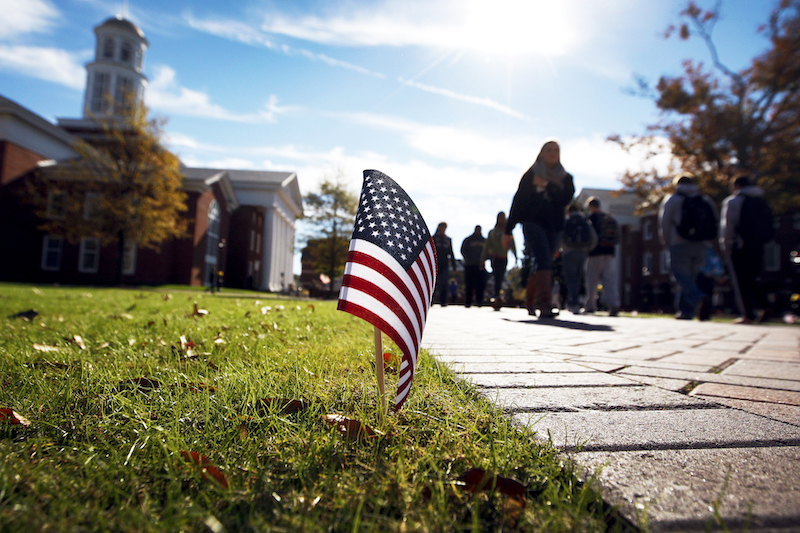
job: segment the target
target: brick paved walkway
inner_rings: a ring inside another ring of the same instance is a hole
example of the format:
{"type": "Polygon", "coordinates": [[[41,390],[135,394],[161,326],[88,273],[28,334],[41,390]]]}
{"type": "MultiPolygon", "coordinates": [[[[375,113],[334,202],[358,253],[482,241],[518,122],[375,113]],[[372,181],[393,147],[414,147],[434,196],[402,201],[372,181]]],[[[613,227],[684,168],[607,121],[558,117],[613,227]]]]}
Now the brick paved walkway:
{"type": "Polygon", "coordinates": [[[539,321],[520,309],[437,307],[431,309],[422,345],[482,389],[485,396],[503,406],[517,422],[533,426],[541,438],[548,439],[586,468],[586,475],[598,474],[606,501],[620,507],[624,515],[653,532],[721,530],[712,517],[717,513],[731,531],[800,531],[800,326],[750,326],[661,319],[562,314],[558,320],[539,321]]]}

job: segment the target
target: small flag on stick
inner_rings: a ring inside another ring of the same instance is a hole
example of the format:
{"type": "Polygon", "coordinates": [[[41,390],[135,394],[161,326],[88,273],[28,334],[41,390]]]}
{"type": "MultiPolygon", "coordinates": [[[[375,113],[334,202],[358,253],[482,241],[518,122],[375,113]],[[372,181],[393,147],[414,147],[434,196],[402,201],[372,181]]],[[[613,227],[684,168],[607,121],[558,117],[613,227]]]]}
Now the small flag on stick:
{"type": "Polygon", "coordinates": [[[435,245],[426,224],[408,195],[394,180],[377,170],[365,170],[362,190],[338,303],[338,309],[362,318],[387,335],[402,351],[403,359],[401,364],[395,410],[400,408],[409,394],[416,366],[423,332],[436,283],[437,261],[435,245]]]}

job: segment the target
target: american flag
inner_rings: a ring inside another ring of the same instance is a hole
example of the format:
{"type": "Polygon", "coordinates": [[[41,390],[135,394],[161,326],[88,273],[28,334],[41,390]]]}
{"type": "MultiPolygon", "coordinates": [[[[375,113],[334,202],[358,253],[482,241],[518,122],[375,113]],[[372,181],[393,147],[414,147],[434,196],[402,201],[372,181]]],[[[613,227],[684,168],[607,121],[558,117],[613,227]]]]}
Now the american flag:
{"type": "Polygon", "coordinates": [[[408,195],[394,180],[377,170],[365,170],[360,200],[337,308],[362,318],[387,335],[403,351],[395,408],[399,410],[409,394],[417,362],[422,336],[436,281],[437,267],[436,249],[426,224],[408,195]]]}

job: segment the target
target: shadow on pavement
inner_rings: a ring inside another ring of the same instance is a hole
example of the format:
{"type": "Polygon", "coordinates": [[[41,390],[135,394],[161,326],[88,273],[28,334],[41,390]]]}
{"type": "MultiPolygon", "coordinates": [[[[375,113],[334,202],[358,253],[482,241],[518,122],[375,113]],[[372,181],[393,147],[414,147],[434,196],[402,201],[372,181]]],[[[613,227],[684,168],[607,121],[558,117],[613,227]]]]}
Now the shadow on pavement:
{"type": "Polygon", "coordinates": [[[574,322],[556,318],[552,319],[539,319],[531,318],[531,319],[519,321],[508,319],[502,319],[511,322],[541,326],[550,326],[576,330],[593,331],[613,331],[613,327],[606,325],[590,324],[579,322],[574,322]]]}

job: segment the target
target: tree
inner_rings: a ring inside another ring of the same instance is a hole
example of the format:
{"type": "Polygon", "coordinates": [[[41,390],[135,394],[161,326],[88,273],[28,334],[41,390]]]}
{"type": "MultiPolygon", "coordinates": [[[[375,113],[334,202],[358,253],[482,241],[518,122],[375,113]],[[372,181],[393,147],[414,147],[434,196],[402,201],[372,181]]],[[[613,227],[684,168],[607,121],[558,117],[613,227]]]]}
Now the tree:
{"type": "MultiPolygon", "coordinates": [[[[313,267],[317,272],[325,274],[332,280],[343,274],[351,235],[358,206],[358,197],[347,189],[342,179],[342,174],[340,170],[334,179],[326,178],[320,186],[319,191],[307,194],[304,198],[305,204],[311,211],[305,216],[317,231],[307,242],[315,244],[308,251],[313,267]]],[[[333,293],[333,283],[331,282],[329,293],[333,293]]]]}
{"type": "Polygon", "coordinates": [[[37,213],[43,221],[39,226],[40,230],[63,236],[72,243],[87,237],[98,238],[102,244],[117,243],[116,280],[121,283],[125,243],[131,242],[140,247],[158,250],[160,244],[169,239],[184,236],[189,221],[180,214],[186,211],[186,195],[182,190],[182,176],[179,159],[160,145],[165,120],[159,118],[148,120],[146,106],[140,104],[120,106],[115,116],[103,116],[97,120],[101,133],[90,142],[80,140],[75,147],[77,157],[53,166],[43,168],[32,182],[31,193],[37,213]]]}
{"type": "Polygon", "coordinates": [[[666,173],[655,170],[625,173],[621,179],[624,189],[636,192],[641,200],[640,208],[656,207],[670,187],[670,178],[677,170],[693,172],[702,190],[720,202],[728,192],[728,180],[737,172],[747,172],[755,176],[778,214],[800,207],[800,0],[781,0],[759,31],[766,33],[772,48],[753,59],[749,67],[738,72],[733,71],[720,62],[712,36],[714,26],[720,17],[720,2],[706,12],[691,1],[681,13],[685,23],[667,29],[666,38],[677,31],[681,39],[702,38],[712,58],[713,71],[708,71],[702,62],[684,61],[682,76],[662,76],[653,90],[646,81],[639,80],[639,94],[653,98],[661,114],[661,120],[647,128],[647,133],[625,141],[618,134],[608,137],[626,150],[643,149],[650,158],[666,148],[674,158],[666,173]]]}

